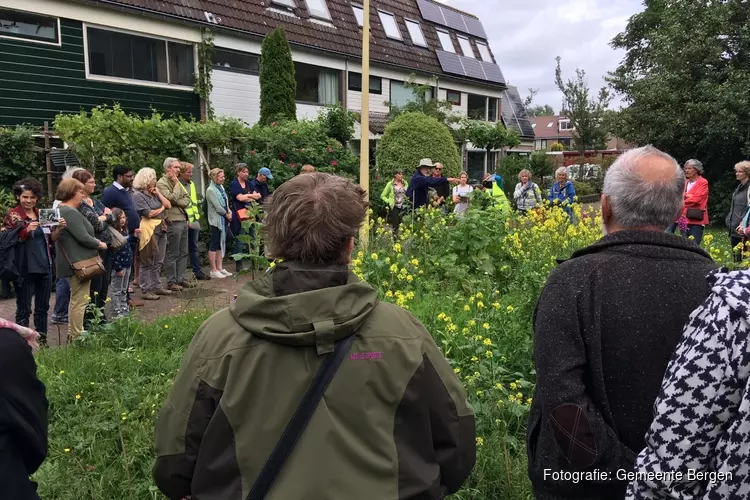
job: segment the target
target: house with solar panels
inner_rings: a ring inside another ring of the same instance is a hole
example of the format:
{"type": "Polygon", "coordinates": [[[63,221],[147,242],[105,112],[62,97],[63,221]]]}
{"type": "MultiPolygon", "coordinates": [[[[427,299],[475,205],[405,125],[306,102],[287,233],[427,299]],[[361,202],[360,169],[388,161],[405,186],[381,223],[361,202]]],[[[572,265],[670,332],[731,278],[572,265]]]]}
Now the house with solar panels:
{"type": "MultiPolygon", "coordinates": [[[[361,108],[361,47],[363,6],[350,0],[65,0],[0,0],[0,126],[26,123],[37,126],[54,119],[58,113],[75,113],[102,104],[119,103],[126,111],[147,114],[153,109],[166,115],[201,116],[201,101],[193,90],[202,28],[211,28],[214,38],[211,104],[217,115],[236,117],[251,125],[260,119],[259,56],[263,37],[282,24],[292,48],[297,80],[297,110],[300,118],[315,118],[325,105],[340,103],[355,111],[361,108]]],[[[494,122],[500,120],[522,136],[521,154],[533,149],[533,131],[516,88],[509,86],[494,57],[481,21],[475,16],[430,0],[371,0],[370,5],[371,42],[370,99],[371,121],[366,136],[373,142],[384,132],[389,106],[406,104],[415,95],[404,83],[412,79],[429,86],[428,97],[449,101],[458,115],[494,122]]],[[[476,176],[493,167],[497,153],[468,148],[466,167],[476,176]]],[[[364,135],[357,129],[357,140],[364,135]]]]}

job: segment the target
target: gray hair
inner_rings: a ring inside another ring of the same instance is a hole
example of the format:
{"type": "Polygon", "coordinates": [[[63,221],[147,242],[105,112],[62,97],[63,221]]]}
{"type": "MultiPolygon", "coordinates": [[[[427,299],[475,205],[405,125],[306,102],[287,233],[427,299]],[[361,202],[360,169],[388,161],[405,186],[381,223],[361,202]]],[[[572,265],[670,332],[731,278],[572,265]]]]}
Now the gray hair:
{"type": "Polygon", "coordinates": [[[555,172],[555,176],[559,175],[560,174],[565,174],[566,176],[568,175],[568,171],[567,167],[559,167],[555,172]]]}
{"type": "Polygon", "coordinates": [[[176,158],[170,157],[169,157],[164,160],[163,164],[163,168],[166,172],[166,169],[170,167],[174,162],[180,162],[180,160],[176,158]]]}
{"type": "Polygon", "coordinates": [[[685,163],[685,167],[691,167],[695,168],[698,173],[702,175],[704,173],[704,169],[703,164],[698,160],[694,159],[690,159],[685,163]]]}
{"type": "Polygon", "coordinates": [[[141,168],[136,174],[133,181],[133,188],[137,190],[141,191],[145,190],[148,186],[157,182],[157,178],[155,170],[151,168],[141,168]]]}
{"type": "Polygon", "coordinates": [[[521,180],[521,176],[525,174],[531,179],[532,178],[532,174],[530,170],[528,169],[523,169],[519,172],[518,177],[518,179],[521,180]]]}
{"type": "Polygon", "coordinates": [[[614,218],[624,229],[653,226],[665,229],[676,220],[682,207],[685,178],[684,172],[674,158],[652,146],[648,145],[643,147],[630,150],[619,156],[606,173],[602,193],[608,197],[614,218]],[[638,165],[650,157],[656,157],[672,162],[674,169],[672,178],[646,181],[638,171],[638,165]]]}

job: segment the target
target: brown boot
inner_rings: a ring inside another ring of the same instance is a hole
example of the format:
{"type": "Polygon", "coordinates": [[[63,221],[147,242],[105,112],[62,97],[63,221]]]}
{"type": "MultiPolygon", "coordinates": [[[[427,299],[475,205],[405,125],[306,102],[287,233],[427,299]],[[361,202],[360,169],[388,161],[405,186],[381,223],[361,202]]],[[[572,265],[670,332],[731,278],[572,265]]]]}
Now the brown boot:
{"type": "Polygon", "coordinates": [[[182,291],[183,287],[182,287],[176,283],[169,283],[167,289],[170,291],[174,292],[178,292],[182,291]]]}
{"type": "Polygon", "coordinates": [[[160,288],[153,291],[154,294],[162,296],[167,296],[172,295],[172,292],[171,291],[160,288]]]}
{"type": "Polygon", "coordinates": [[[178,285],[183,288],[194,288],[198,285],[196,285],[185,280],[182,281],[178,283],[178,285]]]}
{"type": "Polygon", "coordinates": [[[158,294],[152,293],[148,292],[150,293],[144,293],[141,295],[142,299],[147,300],[159,300],[160,298],[158,294]]]}

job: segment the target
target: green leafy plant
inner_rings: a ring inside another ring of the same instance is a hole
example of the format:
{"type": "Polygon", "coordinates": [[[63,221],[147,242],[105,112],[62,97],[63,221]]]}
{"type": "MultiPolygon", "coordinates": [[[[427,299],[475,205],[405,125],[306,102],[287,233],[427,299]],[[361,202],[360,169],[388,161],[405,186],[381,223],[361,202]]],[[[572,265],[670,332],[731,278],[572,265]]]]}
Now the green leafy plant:
{"type": "Polygon", "coordinates": [[[211,79],[213,68],[213,57],[215,52],[214,45],[214,39],[212,31],[208,28],[201,28],[201,42],[198,46],[198,72],[193,91],[201,97],[202,105],[205,106],[205,118],[211,120],[214,116],[214,112],[210,102],[210,95],[213,88],[213,84],[211,79]]]}
{"type": "Polygon", "coordinates": [[[325,113],[321,115],[320,120],[324,127],[326,135],[331,138],[338,140],[342,146],[346,146],[352,138],[354,133],[355,114],[344,107],[340,102],[335,105],[329,106],[325,113]]]}
{"type": "Polygon", "coordinates": [[[292,60],[290,47],[285,35],[283,26],[280,26],[264,38],[261,49],[260,66],[260,84],[261,90],[260,123],[268,125],[275,121],[288,120],[296,120],[296,89],[295,68],[292,60]]]}
{"type": "Polygon", "coordinates": [[[376,159],[379,172],[385,178],[391,178],[398,167],[407,171],[416,168],[421,158],[430,158],[435,162],[443,163],[446,175],[456,177],[460,171],[461,165],[460,156],[452,135],[446,126],[434,118],[418,112],[408,112],[400,115],[387,125],[383,137],[377,145],[376,159]]]}
{"type": "Polygon", "coordinates": [[[558,142],[556,142],[551,145],[550,150],[556,152],[561,152],[565,150],[565,148],[563,144],[558,142]]]}
{"type": "Polygon", "coordinates": [[[33,129],[26,127],[16,127],[8,128],[0,127],[0,186],[9,187],[16,181],[24,177],[34,174],[35,166],[36,156],[32,149],[34,144],[33,133],[33,129]]]}

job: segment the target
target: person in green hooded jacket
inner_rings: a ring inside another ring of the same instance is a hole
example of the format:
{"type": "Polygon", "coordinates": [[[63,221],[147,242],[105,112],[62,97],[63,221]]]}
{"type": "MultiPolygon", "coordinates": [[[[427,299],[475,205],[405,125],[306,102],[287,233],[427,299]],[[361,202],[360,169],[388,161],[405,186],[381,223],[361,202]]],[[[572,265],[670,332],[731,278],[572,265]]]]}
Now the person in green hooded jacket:
{"type": "Polygon", "coordinates": [[[339,340],[354,336],[350,349],[264,499],[269,500],[376,500],[441,499],[459,489],[474,467],[476,451],[474,414],[461,383],[428,332],[411,313],[395,305],[379,301],[377,291],[348,270],[355,238],[368,210],[366,191],[344,178],[321,172],[294,177],[277,188],[266,206],[265,230],[270,254],[280,262],[261,279],[244,285],[233,305],[214,314],[199,329],[188,348],[167,400],[159,415],[155,432],[157,459],[153,472],[157,487],[171,499],[245,500],[325,357],[339,340]]]}
{"type": "Polygon", "coordinates": [[[386,219],[393,230],[394,234],[397,235],[403,215],[404,206],[407,199],[406,194],[408,187],[408,183],[404,179],[404,170],[399,168],[394,172],[394,179],[386,184],[381,194],[381,199],[386,205],[388,210],[386,219]]]}

